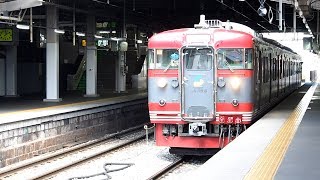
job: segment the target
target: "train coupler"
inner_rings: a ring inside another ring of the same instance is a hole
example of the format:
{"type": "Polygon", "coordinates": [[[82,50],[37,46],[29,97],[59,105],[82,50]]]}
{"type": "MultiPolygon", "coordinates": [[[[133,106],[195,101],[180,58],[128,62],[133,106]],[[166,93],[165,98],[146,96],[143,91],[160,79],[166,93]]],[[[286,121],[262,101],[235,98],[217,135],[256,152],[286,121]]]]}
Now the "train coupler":
{"type": "Polygon", "coordinates": [[[196,136],[202,136],[207,135],[207,133],[206,124],[204,123],[190,123],[189,126],[189,135],[196,136]]]}

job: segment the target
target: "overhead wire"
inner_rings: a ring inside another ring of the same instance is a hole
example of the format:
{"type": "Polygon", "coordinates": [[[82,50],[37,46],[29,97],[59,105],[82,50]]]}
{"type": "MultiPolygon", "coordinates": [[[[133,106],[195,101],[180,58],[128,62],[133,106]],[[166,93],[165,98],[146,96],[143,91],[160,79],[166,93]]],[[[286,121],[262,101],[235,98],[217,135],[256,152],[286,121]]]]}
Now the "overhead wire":
{"type": "Polygon", "coordinates": [[[222,1],[216,0],[218,2],[228,8],[234,11],[244,17],[248,19],[249,20],[253,21],[253,20],[240,12],[233,7],[231,7],[226,4],[222,1]]]}
{"type": "MultiPolygon", "coordinates": [[[[255,21],[250,18],[237,10],[233,7],[231,7],[226,4],[222,1],[216,0],[218,2],[228,8],[234,11],[247,19],[253,22],[255,22],[255,21]]],[[[270,30],[260,24],[256,22],[256,24],[262,28],[268,31],[268,32],[272,32],[270,30]]],[[[253,8],[250,4],[248,4],[252,7],[250,8],[253,8]]],[[[260,3],[260,0],[259,1],[260,3]]]]}

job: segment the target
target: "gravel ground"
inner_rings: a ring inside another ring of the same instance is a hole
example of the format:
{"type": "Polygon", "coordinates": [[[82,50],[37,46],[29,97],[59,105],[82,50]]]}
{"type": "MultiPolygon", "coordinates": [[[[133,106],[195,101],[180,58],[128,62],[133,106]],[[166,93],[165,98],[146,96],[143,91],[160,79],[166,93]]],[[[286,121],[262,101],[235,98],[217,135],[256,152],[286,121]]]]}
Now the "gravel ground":
{"type": "MultiPolygon", "coordinates": [[[[100,173],[105,172],[102,166],[106,163],[133,163],[133,165],[125,169],[118,171],[107,173],[114,180],[121,180],[125,179],[134,180],[141,180],[146,179],[172,162],[181,157],[169,154],[168,148],[164,147],[156,147],[154,143],[151,138],[148,145],[145,140],[137,142],[132,145],[118,150],[113,153],[102,156],[98,159],[93,160],[89,162],[67,170],[51,178],[54,179],[69,179],[75,177],[86,176],[100,173]]],[[[107,179],[107,176],[98,176],[89,179],[95,180],[98,179],[107,179]]],[[[108,169],[116,169],[124,166],[108,166],[108,169]]]]}

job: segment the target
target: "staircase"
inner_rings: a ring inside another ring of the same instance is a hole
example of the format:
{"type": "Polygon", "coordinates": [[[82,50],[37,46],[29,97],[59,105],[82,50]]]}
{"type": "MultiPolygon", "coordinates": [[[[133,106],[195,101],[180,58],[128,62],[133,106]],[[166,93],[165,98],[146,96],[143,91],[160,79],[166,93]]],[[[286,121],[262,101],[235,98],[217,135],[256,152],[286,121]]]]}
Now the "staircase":
{"type": "MultiPolygon", "coordinates": [[[[71,75],[68,75],[68,82],[67,86],[68,85],[67,89],[70,90],[77,90],[78,86],[80,82],[80,81],[84,81],[84,90],[85,88],[85,83],[86,83],[84,79],[85,79],[85,75],[83,79],[83,75],[86,69],[86,59],[87,57],[85,53],[84,55],[82,55],[82,59],[75,74],[71,75]]],[[[81,58],[81,55],[79,55],[80,56],[81,58]]]]}

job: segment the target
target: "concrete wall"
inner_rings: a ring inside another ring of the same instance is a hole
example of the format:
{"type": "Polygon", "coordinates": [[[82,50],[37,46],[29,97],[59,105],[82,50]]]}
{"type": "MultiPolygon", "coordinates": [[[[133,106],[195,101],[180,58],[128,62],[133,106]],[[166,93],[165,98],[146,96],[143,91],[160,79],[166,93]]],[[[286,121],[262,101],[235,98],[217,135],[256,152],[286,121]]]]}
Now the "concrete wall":
{"type": "Polygon", "coordinates": [[[115,105],[96,108],[93,110],[86,110],[33,119],[17,122],[10,124],[0,124],[0,168],[31,158],[35,156],[56,150],[73,143],[81,141],[86,141],[92,139],[100,138],[107,134],[113,133],[118,131],[149,122],[147,100],[141,100],[134,103],[128,104],[124,103],[115,105]]]}

